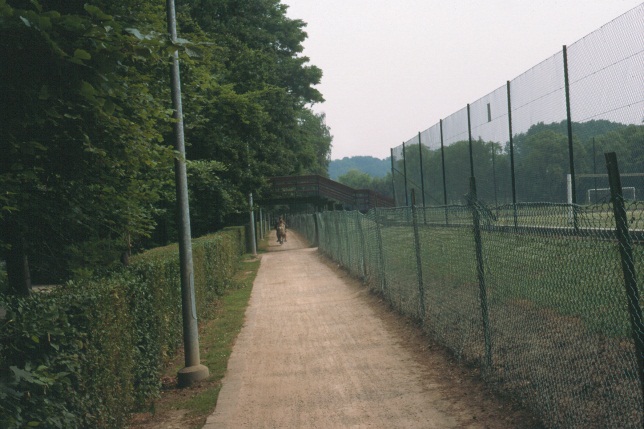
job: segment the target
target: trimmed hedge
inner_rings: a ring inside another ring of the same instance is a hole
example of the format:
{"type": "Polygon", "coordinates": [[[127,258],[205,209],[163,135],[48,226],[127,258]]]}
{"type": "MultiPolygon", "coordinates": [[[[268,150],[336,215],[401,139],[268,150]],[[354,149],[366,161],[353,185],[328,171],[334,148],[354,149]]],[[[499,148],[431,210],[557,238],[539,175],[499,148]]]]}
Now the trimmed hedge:
{"type": "MultiPolygon", "coordinates": [[[[119,428],[124,426],[130,412],[159,395],[161,372],[165,363],[172,357],[182,342],[181,299],[178,248],[174,245],[152,250],[133,258],[130,266],[101,279],[67,284],[50,292],[36,293],[27,298],[0,296],[0,305],[8,310],[5,319],[0,321],[0,428],[40,427],[53,428],[119,428]]],[[[198,313],[203,321],[213,316],[213,301],[229,287],[238,259],[245,251],[245,236],[244,227],[228,229],[193,241],[193,261],[198,313]]]]}

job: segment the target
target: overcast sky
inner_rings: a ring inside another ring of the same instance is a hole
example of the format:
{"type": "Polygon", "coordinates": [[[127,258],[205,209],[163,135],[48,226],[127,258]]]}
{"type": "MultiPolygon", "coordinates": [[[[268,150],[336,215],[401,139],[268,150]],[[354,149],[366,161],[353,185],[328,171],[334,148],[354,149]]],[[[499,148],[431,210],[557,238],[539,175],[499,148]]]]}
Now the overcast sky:
{"type": "Polygon", "coordinates": [[[367,155],[383,158],[390,156],[390,148],[397,146],[451,114],[491,92],[561,50],[563,45],[569,45],[642,3],[640,0],[281,0],[289,6],[288,17],[306,22],[307,39],[304,43],[304,54],[310,58],[310,63],[321,68],[324,74],[319,89],[327,101],[314,107],[316,112],[324,112],[333,137],[332,160],[348,156],[367,155]]]}

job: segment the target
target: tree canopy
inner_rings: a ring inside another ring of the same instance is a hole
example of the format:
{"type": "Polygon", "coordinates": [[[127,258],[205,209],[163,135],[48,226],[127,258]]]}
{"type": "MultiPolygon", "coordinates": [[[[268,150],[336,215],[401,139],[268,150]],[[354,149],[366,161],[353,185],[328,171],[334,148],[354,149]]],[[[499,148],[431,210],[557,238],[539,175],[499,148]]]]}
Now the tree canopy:
{"type": "Polygon", "coordinates": [[[324,100],[316,88],[323,73],[301,54],[305,23],[286,17],[286,6],[275,0],[194,0],[177,2],[179,42],[173,45],[166,34],[165,3],[151,0],[48,1],[0,0],[0,95],[0,217],[3,232],[0,241],[12,285],[20,283],[25,261],[29,261],[35,282],[54,282],[112,262],[133,247],[164,242],[173,238],[174,195],[173,188],[172,110],[169,80],[170,53],[180,50],[191,205],[195,236],[221,227],[245,209],[247,192],[262,196],[269,176],[301,173],[326,174],[332,137],[322,115],[312,112],[311,106],[324,100]]]}
{"type": "MultiPolygon", "coordinates": [[[[566,176],[570,173],[569,149],[566,121],[560,123],[536,124],[525,133],[513,137],[517,202],[567,202],[566,176]]],[[[640,125],[627,125],[601,120],[573,124],[573,153],[577,187],[577,201],[582,203],[589,188],[598,182],[580,179],[583,175],[606,174],[604,152],[617,152],[621,173],[644,173],[644,127],[640,125]]],[[[490,142],[476,139],[472,144],[472,156],[479,198],[493,205],[512,204],[512,188],[510,150],[509,142],[490,142]]],[[[417,190],[419,205],[421,200],[420,193],[423,182],[427,205],[443,205],[445,200],[443,185],[443,169],[441,149],[432,150],[422,145],[422,156],[417,144],[405,147],[408,193],[412,187],[417,190]],[[423,176],[421,180],[421,157],[423,176]]],[[[470,174],[469,141],[459,141],[444,147],[445,180],[448,204],[465,202],[464,197],[468,192],[470,174]]],[[[404,204],[404,159],[397,159],[395,163],[395,181],[398,204],[404,204]]],[[[625,182],[625,186],[633,186],[644,191],[644,179],[635,177],[625,182]]],[[[605,178],[600,187],[609,187],[605,178]]]]}

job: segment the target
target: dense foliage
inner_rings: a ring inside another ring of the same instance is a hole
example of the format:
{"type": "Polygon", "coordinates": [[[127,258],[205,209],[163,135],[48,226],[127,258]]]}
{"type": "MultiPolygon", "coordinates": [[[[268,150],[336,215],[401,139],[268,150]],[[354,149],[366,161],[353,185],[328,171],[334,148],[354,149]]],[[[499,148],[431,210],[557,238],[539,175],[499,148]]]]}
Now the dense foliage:
{"type": "Polygon", "coordinates": [[[223,227],[245,209],[249,191],[260,197],[267,187],[267,176],[305,173],[326,174],[331,138],[323,116],[311,112],[310,105],[324,100],[314,86],[320,81],[321,71],[301,55],[305,23],[286,18],[286,7],[277,0],[195,0],[177,1],[179,42],[173,46],[166,35],[165,2],[158,0],[125,0],[54,1],[0,0],[0,118],[0,223],[0,249],[5,253],[10,285],[23,284],[27,262],[35,283],[59,282],[74,274],[87,274],[97,266],[108,266],[133,248],[167,243],[175,238],[171,101],[169,91],[169,55],[175,50],[180,50],[190,192],[194,236],[223,227]]]}
{"type": "MultiPolygon", "coordinates": [[[[567,126],[565,122],[549,124],[539,123],[513,138],[517,202],[567,202],[566,175],[570,172],[567,126]]],[[[616,151],[621,173],[644,173],[644,125],[626,125],[600,120],[573,124],[573,153],[576,176],[592,174],[606,174],[604,152],[616,151]]],[[[479,198],[496,205],[512,203],[510,144],[477,140],[472,142],[472,155],[479,198]]],[[[469,141],[459,141],[444,148],[445,179],[448,203],[462,203],[469,189],[470,166],[469,141]]],[[[431,150],[423,146],[422,162],[427,206],[444,204],[442,155],[440,149],[431,150]]],[[[408,192],[412,188],[421,191],[420,157],[418,145],[408,145],[405,152],[408,192]]],[[[404,162],[401,158],[395,162],[396,174],[395,179],[398,204],[404,204],[404,162]]],[[[577,178],[577,201],[583,203],[585,194],[590,186],[608,187],[607,178],[600,179],[596,182],[577,178]]],[[[643,177],[623,178],[624,186],[634,186],[644,192],[643,177]]]]}
{"type": "MultiPolygon", "coordinates": [[[[131,266],[103,278],[70,283],[47,292],[35,293],[30,297],[0,296],[0,305],[7,310],[6,318],[0,320],[0,427],[9,429],[27,427],[66,428],[121,428],[134,407],[143,405],[160,392],[160,371],[179,345],[182,330],[178,251],[175,245],[144,253],[134,258],[131,266]]],[[[236,264],[245,247],[245,234],[242,227],[225,231],[196,240],[194,245],[195,286],[199,318],[206,320],[213,315],[212,301],[230,286],[236,264]]]]}
{"type": "Polygon", "coordinates": [[[391,172],[391,162],[389,156],[385,159],[380,159],[370,156],[354,156],[352,157],[345,157],[341,159],[333,160],[329,161],[329,177],[333,180],[338,180],[339,177],[344,175],[352,170],[357,170],[374,177],[384,177],[386,174],[391,172]]]}
{"type": "Polygon", "coordinates": [[[374,177],[361,170],[356,169],[352,169],[344,174],[339,176],[338,181],[341,183],[356,189],[368,189],[386,197],[393,198],[393,191],[392,186],[391,173],[387,173],[385,177],[374,177]]]}

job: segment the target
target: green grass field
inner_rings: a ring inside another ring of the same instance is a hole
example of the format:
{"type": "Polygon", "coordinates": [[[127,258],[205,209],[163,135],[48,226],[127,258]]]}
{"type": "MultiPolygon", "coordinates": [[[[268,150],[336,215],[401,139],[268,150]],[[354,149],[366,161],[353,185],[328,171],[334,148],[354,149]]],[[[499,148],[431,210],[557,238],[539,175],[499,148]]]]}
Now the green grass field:
{"type": "MultiPolygon", "coordinates": [[[[558,206],[520,219],[528,225],[550,228],[529,233],[514,233],[507,231],[482,231],[484,274],[490,306],[499,306],[511,302],[520,302],[567,317],[577,318],[589,332],[601,332],[609,336],[630,337],[630,323],[618,244],[609,234],[612,217],[606,210],[588,210],[579,216],[580,224],[600,232],[594,235],[583,237],[557,234],[557,228],[567,224],[567,213],[558,206]]],[[[362,247],[354,245],[364,236],[366,243],[364,249],[382,248],[387,288],[390,297],[403,312],[413,316],[418,315],[418,280],[413,228],[403,211],[391,211],[380,218],[386,221],[381,228],[382,244],[377,244],[376,225],[372,216],[364,216],[361,221],[362,235],[356,229],[354,219],[350,220],[349,238],[331,246],[347,262],[352,262],[352,270],[361,270],[355,261],[361,261],[362,247]]],[[[431,223],[444,218],[444,209],[427,210],[427,226],[422,212],[418,211],[421,269],[426,297],[465,293],[478,299],[478,284],[476,253],[472,227],[442,227],[431,223]]],[[[644,303],[644,244],[635,244],[632,249],[639,288],[640,302],[644,303]]],[[[447,213],[452,221],[471,222],[470,214],[462,207],[447,213]]],[[[640,226],[644,220],[644,211],[637,209],[628,212],[633,225],[640,226]]],[[[375,252],[369,251],[366,263],[374,274],[380,269],[378,261],[369,261],[375,252]]]]}
{"type": "MultiPolygon", "coordinates": [[[[619,251],[616,242],[606,240],[547,235],[533,235],[498,232],[482,232],[485,283],[493,305],[512,300],[525,300],[539,307],[556,311],[562,315],[581,318],[588,329],[611,335],[628,336],[630,327],[626,303],[626,295],[619,251]]],[[[477,267],[474,238],[471,229],[426,227],[419,229],[423,279],[426,288],[439,288],[446,291],[478,287],[477,267]]],[[[383,229],[383,240],[388,262],[387,269],[394,271],[397,278],[409,282],[416,282],[415,255],[413,232],[410,227],[391,227],[383,229]]],[[[637,244],[634,248],[634,257],[640,288],[639,292],[642,299],[642,271],[644,267],[644,246],[637,244]]],[[[412,286],[410,293],[418,293],[412,286]]]]}

